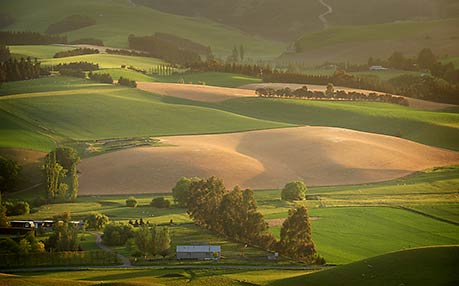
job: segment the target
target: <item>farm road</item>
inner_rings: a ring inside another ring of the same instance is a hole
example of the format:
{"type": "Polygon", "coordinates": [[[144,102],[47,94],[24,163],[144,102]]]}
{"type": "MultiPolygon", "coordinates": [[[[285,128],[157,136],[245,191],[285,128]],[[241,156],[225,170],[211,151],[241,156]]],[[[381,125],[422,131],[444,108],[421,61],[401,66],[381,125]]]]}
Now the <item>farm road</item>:
{"type": "Polygon", "coordinates": [[[319,0],[320,3],[327,8],[327,11],[322,14],[318,16],[322,23],[323,23],[324,27],[324,29],[327,29],[329,26],[327,19],[325,17],[333,12],[333,8],[331,6],[324,2],[324,0],[319,0]]]}

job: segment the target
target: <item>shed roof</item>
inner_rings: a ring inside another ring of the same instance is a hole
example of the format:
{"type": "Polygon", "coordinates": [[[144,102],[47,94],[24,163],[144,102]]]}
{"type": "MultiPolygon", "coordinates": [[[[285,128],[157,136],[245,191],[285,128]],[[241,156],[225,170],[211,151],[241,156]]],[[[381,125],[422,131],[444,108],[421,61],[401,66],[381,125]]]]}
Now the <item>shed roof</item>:
{"type": "Polygon", "coordinates": [[[221,252],[221,247],[218,245],[180,245],[176,246],[176,252],[221,252]]]}

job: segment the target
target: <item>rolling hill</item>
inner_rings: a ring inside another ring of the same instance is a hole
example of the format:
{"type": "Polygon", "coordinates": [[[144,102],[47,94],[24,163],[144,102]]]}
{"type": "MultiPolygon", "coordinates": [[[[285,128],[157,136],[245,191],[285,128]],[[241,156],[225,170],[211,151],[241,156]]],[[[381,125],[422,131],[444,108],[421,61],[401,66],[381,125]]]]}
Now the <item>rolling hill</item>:
{"type": "Polygon", "coordinates": [[[343,285],[343,281],[348,285],[362,286],[391,285],[417,285],[421,286],[428,285],[446,286],[458,284],[459,280],[459,276],[457,272],[459,250],[459,246],[442,246],[436,247],[419,248],[390,253],[331,269],[276,281],[269,285],[314,285],[318,286],[325,285],[329,286],[338,285],[343,285]]]}
{"type": "Polygon", "coordinates": [[[0,2],[0,10],[11,15],[15,18],[15,22],[11,25],[2,28],[5,30],[24,30],[40,32],[44,33],[50,24],[57,22],[70,15],[77,14],[90,17],[96,20],[96,24],[76,30],[70,31],[65,33],[70,40],[85,38],[95,38],[103,40],[106,46],[127,48],[127,38],[129,34],[144,35],[150,35],[156,32],[163,32],[183,37],[212,48],[217,55],[228,56],[234,45],[244,45],[246,49],[246,58],[270,58],[280,54],[285,45],[278,41],[268,40],[247,34],[237,29],[217,23],[207,19],[174,15],[161,12],[141,6],[133,5],[131,1],[125,0],[103,0],[97,1],[85,0],[79,1],[63,0],[41,0],[37,1],[17,0],[10,0],[0,2]]]}

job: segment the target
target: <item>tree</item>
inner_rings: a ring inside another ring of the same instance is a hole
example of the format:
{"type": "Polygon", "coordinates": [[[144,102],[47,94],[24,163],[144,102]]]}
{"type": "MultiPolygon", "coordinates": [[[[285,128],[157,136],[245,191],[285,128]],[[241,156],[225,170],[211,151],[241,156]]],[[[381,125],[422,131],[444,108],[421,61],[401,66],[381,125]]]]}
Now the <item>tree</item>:
{"type": "Polygon", "coordinates": [[[130,197],[126,200],[126,206],[129,207],[136,207],[138,203],[136,199],[134,199],[136,198],[132,196],[130,197]]]}
{"type": "Polygon", "coordinates": [[[243,62],[245,54],[244,48],[242,44],[241,44],[239,48],[239,55],[241,63],[243,62]]]}
{"type": "Polygon", "coordinates": [[[301,200],[305,199],[305,196],[307,189],[303,181],[294,181],[284,185],[286,186],[282,189],[281,196],[282,200],[292,201],[295,200],[301,200]]]}
{"type": "Polygon", "coordinates": [[[417,62],[418,66],[422,69],[429,69],[434,66],[434,65],[436,62],[437,61],[435,56],[431,50],[427,48],[423,48],[419,53],[417,58],[417,62]]]}
{"type": "Polygon", "coordinates": [[[327,85],[325,94],[330,97],[332,97],[334,94],[334,87],[332,83],[328,83],[327,85]]]}
{"type": "Polygon", "coordinates": [[[148,253],[150,253],[154,245],[152,237],[152,234],[148,226],[144,225],[140,226],[138,230],[134,233],[134,240],[138,250],[146,257],[148,253]]]}
{"type": "Polygon", "coordinates": [[[220,203],[226,191],[225,187],[222,180],[213,176],[206,180],[202,180],[194,182],[193,181],[190,187],[190,191],[188,203],[188,214],[194,219],[196,223],[205,227],[213,229],[219,232],[221,227],[217,223],[219,215],[219,209],[220,203]]]}
{"type": "Polygon", "coordinates": [[[16,190],[17,185],[21,178],[21,174],[22,166],[15,161],[6,157],[0,156],[0,193],[10,192],[16,190]]]}
{"type": "Polygon", "coordinates": [[[6,207],[0,204],[0,227],[7,227],[9,225],[9,221],[7,216],[6,207]]]}
{"type": "Polygon", "coordinates": [[[31,250],[31,246],[30,242],[26,239],[24,238],[19,241],[19,246],[18,244],[19,249],[18,254],[21,255],[28,255],[31,250]]]}
{"type": "Polygon", "coordinates": [[[86,217],[85,221],[88,229],[92,229],[99,230],[104,228],[106,224],[110,223],[109,222],[109,218],[106,215],[98,213],[91,213],[90,215],[86,217]]]}
{"type": "Polygon", "coordinates": [[[160,208],[169,208],[170,206],[170,201],[165,199],[164,197],[153,198],[150,204],[150,206],[160,208]]]}
{"type": "Polygon", "coordinates": [[[281,229],[280,238],[281,252],[288,256],[297,258],[305,261],[312,262],[316,253],[315,245],[312,239],[312,234],[308,211],[304,205],[296,208],[289,210],[289,215],[282,225],[281,229]]]}
{"type": "Polygon", "coordinates": [[[46,243],[46,248],[50,250],[57,251],[75,251],[79,249],[78,231],[77,227],[67,222],[65,222],[56,227],[53,234],[49,237],[46,243]]]}
{"type": "Polygon", "coordinates": [[[130,225],[116,224],[112,223],[106,225],[103,232],[102,238],[105,244],[113,246],[117,246],[124,245],[128,239],[133,238],[134,234],[133,227],[130,225]]]}
{"type": "Polygon", "coordinates": [[[155,246],[157,254],[161,255],[164,259],[170,253],[171,241],[169,229],[167,227],[163,227],[158,233],[157,231],[154,241],[155,246]]]}
{"type": "Polygon", "coordinates": [[[172,195],[174,199],[175,204],[179,207],[187,207],[187,203],[189,198],[189,194],[191,183],[199,180],[199,178],[189,178],[183,177],[178,180],[176,184],[172,189],[172,195]]]}

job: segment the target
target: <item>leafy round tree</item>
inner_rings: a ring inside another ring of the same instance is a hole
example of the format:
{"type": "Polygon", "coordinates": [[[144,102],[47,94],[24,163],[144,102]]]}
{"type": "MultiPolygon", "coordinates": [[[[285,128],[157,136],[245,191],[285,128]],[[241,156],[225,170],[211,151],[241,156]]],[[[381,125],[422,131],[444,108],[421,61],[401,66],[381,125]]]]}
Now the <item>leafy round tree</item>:
{"type": "Polygon", "coordinates": [[[138,203],[136,199],[134,199],[136,198],[132,196],[130,197],[126,200],[126,206],[129,207],[136,207],[138,203]]]}
{"type": "Polygon", "coordinates": [[[189,198],[190,191],[190,187],[192,183],[192,182],[199,181],[199,178],[191,178],[183,177],[176,183],[175,187],[173,187],[172,191],[172,195],[174,199],[175,204],[179,207],[187,207],[187,203],[189,198]]]}
{"type": "Polygon", "coordinates": [[[301,200],[305,199],[306,191],[307,189],[303,181],[294,181],[287,184],[286,184],[281,193],[281,196],[282,200],[292,201],[295,200],[301,200]]]}

